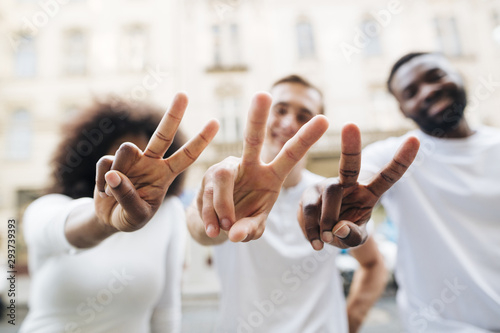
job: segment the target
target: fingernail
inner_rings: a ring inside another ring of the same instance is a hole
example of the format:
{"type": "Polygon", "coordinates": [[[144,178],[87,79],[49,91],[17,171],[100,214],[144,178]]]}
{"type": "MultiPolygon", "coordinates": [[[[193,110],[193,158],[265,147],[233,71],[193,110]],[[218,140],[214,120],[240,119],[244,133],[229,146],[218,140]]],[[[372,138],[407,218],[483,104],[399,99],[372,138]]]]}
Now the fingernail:
{"type": "Polygon", "coordinates": [[[231,227],[231,223],[229,219],[225,218],[223,218],[220,223],[221,223],[221,226],[223,230],[229,230],[231,227]]]}
{"type": "Polygon", "coordinates": [[[317,240],[313,240],[312,243],[311,242],[313,248],[318,251],[322,249],[322,242],[320,240],[316,239],[317,240]]]}
{"type": "Polygon", "coordinates": [[[341,227],[334,233],[335,235],[336,236],[342,239],[347,237],[348,236],[350,232],[350,229],[346,224],[341,227]]]}
{"type": "Polygon", "coordinates": [[[105,192],[103,192],[99,191],[99,196],[104,199],[108,197],[105,192]]]}
{"type": "Polygon", "coordinates": [[[328,231],[326,231],[322,233],[322,238],[325,243],[331,243],[333,240],[333,236],[332,232],[328,231]]]}
{"type": "Polygon", "coordinates": [[[108,185],[110,184],[106,184],[105,186],[105,190],[104,194],[105,193],[107,197],[111,197],[112,195],[111,190],[111,186],[108,185]]]}
{"type": "Polygon", "coordinates": [[[212,225],[208,225],[206,229],[206,232],[209,237],[211,237],[211,234],[215,231],[215,227],[212,225]]]}
{"type": "Polygon", "coordinates": [[[113,188],[115,188],[120,185],[121,182],[121,178],[114,172],[108,172],[105,177],[108,184],[113,188]]]}

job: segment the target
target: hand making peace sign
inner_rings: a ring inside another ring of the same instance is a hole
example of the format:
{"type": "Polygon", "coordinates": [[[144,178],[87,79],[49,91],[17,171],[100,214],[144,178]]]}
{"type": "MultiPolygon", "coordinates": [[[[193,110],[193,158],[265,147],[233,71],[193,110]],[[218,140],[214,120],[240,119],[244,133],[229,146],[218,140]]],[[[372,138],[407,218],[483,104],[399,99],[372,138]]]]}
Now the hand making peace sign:
{"type": "Polygon", "coordinates": [[[184,145],[180,149],[167,159],[162,158],[173,140],[185,111],[188,103],[187,96],[182,93],[178,93],[151,138],[144,152],[132,143],[123,143],[114,156],[103,156],[97,164],[96,186],[94,194],[96,213],[101,222],[120,231],[134,231],[144,226],[153,216],[160,206],[170,185],[177,176],[196,160],[217,133],[219,125],[215,120],[210,121],[199,134],[184,145]]]}
{"type": "Polygon", "coordinates": [[[298,213],[298,220],[306,237],[317,251],[323,247],[323,242],[342,248],[353,247],[361,244],[367,239],[366,223],[370,218],[373,208],[383,193],[401,178],[416,157],[419,147],[419,140],[415,137],[410,137],[403,143],[391,162],[373,178],[368,185],[362,185],[358,183],[358,177],[361,165],[361,136],[358,127],[352,123],[343,127],[342,134],[341,153],[338,178],[331,178],[305,191],[301,201],[298,213]]]}
{"type": "Polygon", "coordinates": [[[277,199],[283,183],[292,169],[303,157],[307,151],[324,133],[328,127],[327,118],[321,115],[316,116],[299,129],[297,133],[287,142],[274,160],[267,164],[263,163],[260,156],[264,140],[268,116],[271,103],[271,96],[267,93],[259,93],[254,98],[248,116],[243,148],[243,154],[241,158],[229,157],[208,169],[203,178],[202,187],[198,193],[197,204],[199,214],[203,221],[206,233],[211,238],[218,236],[221,229],[228,231],[228,237],[232,242],[247,241],[259,238],[264,231],[267,217],[277,199]]]}

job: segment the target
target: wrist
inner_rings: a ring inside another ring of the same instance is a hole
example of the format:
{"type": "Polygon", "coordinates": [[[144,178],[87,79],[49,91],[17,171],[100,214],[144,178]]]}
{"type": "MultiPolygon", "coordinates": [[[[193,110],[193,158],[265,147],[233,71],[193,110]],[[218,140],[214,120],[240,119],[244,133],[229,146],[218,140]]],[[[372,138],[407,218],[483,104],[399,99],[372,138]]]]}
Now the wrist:
{"type": "Polygon", "coordinates": [[[104,239],[119,231],[119,230],[109,224],[105,222],[101,219],[99,217],[97,214],[95,214],[94,223],[96,227],[95,232],[96,230],[96,236],[101,236],[103,240],[104,239]]]}

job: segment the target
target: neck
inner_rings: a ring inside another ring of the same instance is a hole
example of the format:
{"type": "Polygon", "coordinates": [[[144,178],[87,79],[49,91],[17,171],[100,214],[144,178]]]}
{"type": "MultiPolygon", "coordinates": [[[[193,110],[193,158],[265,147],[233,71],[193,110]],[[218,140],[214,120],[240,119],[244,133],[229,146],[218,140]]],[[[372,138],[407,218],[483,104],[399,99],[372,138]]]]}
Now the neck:
{"type": "Polygon", "coordinates": [[[286,178],[282,186],[283,188],[287,188],[295,186],[301,181],[302,175],[302,170],[304,169],[305,165],[305,160],[303,159],[297,163],[286,178]]]}

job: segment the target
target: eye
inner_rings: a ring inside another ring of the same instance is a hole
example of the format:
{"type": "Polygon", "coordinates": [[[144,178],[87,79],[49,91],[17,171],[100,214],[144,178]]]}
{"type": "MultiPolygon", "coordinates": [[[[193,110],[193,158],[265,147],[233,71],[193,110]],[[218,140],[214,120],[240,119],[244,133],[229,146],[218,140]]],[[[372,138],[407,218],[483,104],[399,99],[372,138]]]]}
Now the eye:
{"type": "Polygon", "coordinates": [[[308,122],[308,121],[312,119],[312,115],[304,113],[302,113],[297,116],[297,121],[300,123],[304,124],[308,122]]]}
{"type": "Polygon", "coordinates": [[[431,71],[427,76],[427,80],[430,82],[434,82],[439,80],[445,76],[446,76],[446,73],[443,71],[439,69],[438,69],[431,71]]]}
{"type": "Polygon", "coordinates": [[[284,115],[288,112],[287,111],[286,107],[282,106],[277,106],[275,109],[275,113],[280,115],[284,115]]]}
{"type": "Polygon", "coordinates": [[[402,98],[406,100],[410,99],[415,96],[416,92],[417,91],[415,87],[410,87],[404,90],[402,98]]]}

